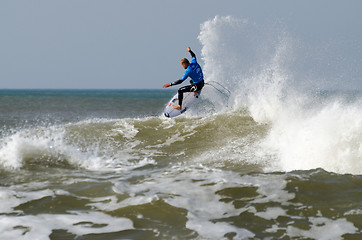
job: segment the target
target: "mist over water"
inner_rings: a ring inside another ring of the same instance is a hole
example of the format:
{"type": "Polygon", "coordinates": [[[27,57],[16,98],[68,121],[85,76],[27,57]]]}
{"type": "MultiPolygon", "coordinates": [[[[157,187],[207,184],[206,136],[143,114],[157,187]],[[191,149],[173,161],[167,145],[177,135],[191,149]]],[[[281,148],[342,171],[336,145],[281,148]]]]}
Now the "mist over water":
{"type": "Polygon", "coordinates": [[[362,97],[360,89],[353,90],[316,88],[321,78],[312,79],[306,78],[319,73],[302,75],[304,68],[298,69],[301,56],[299,42],[289,35],[286,29],[277,25],[261,26],[246,19],[216,16],[202,24],[199,39],[202,45],[201,54],[197,54],[199,62],[204,62],[203,69],[207,84],[198,101],[183,115],[174,119],[165,118],[162,113],[166,103],[177,90],[55,90],[0,90],[0,199],[4,203],[0,208],[0,239],[234,239],[284,239],[299,238],[322,239],[357,239],[362,230],[361,214],[362,134],[362,97]]]}

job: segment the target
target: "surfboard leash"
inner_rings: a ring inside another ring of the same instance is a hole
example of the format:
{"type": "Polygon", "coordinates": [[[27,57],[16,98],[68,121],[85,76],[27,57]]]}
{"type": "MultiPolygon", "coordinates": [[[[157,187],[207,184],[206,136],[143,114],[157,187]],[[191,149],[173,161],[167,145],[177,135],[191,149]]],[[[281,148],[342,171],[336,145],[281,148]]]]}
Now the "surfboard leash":
{"type": "Polygon", "coordinates": [[[224,95],[228,98],[229,98],[231,94],[230,90],[229,90],[225,87],[219,83],[215,81],[210,81],[204,84],[207,85],[211,86],[219,92],[224,95]],[[217,85],[225,90],[228,94],[227,94],[210,83],[218,84],[217,85]]]}

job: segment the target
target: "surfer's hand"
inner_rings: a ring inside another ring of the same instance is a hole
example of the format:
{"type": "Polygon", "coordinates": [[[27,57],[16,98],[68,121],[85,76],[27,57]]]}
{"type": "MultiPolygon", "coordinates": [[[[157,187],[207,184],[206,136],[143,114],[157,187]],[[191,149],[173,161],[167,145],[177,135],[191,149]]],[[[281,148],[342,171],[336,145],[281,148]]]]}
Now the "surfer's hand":
{"type": "Polygon", "coordinates": [[[190,52],[191,50],[191,48],[189,47],[187,47],[187,51],[190,52]]]}
{"type": "Polygon", "coordinates": [[[165,84],[161,87],[163,88],[167,88],[171,86],[171,84],[169,83],[165,84]]]}

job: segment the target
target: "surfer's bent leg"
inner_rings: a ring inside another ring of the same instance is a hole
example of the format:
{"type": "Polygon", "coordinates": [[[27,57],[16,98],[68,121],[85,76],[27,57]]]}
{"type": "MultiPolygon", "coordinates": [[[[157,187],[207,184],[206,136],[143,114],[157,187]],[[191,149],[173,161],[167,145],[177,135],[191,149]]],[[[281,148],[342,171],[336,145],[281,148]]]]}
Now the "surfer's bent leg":
{"type": "Polygon", "coordinates": [[[196,84],[190,85],[185,86],[180,88],[178,91],[178,99],[180,107],[182,108],[183,94],[185,92],[196,92],[201,91],[204,85],[204,81],[201,82],[196,84]]]}
{"type": "Polygon", "coordinates": [[[186,92],[190,92],[192,91],[192,87],[194,86],[191,85],[186,85],[188,86],[181,87],[178,91],[178,96],[179,104],[181,107],[182,109],[183,93],[186,92]]]}

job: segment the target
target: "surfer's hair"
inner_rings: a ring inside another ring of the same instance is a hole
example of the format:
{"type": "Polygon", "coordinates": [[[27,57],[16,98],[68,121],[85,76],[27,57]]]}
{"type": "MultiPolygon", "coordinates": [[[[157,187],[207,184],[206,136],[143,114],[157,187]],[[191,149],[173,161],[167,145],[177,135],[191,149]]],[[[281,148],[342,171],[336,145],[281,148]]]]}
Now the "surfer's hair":
{"type": "Polygon", "coordinates": [[[186,58],[184,58],[180,60],[180,63],[183,64],[187,64],[188,65],[189,64],[189,60],[186,58]]]}

